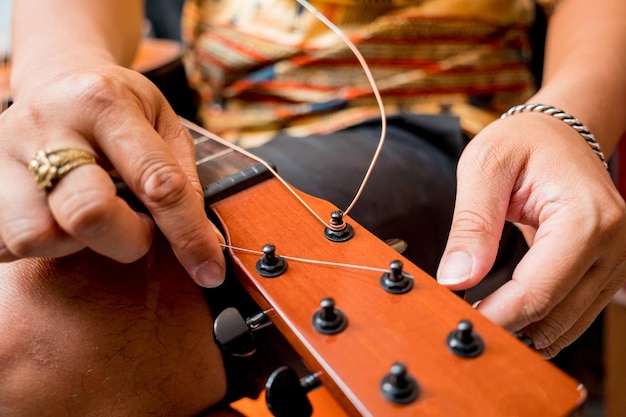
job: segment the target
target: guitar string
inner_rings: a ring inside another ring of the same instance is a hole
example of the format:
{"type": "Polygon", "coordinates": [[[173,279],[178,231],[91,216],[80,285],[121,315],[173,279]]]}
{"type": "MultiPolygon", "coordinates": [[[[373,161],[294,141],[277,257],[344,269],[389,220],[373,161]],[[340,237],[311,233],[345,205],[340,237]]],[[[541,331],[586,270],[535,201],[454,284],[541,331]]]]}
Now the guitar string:
{"type": "MultiPolygon", "coordinates": [[[[381,124],[381,131],[377,147],[359,188],[348,207],[343,211],[343,215],[348,215],[360,198],[373,170],[382,150],[385,141],[387,128],[386,115],[382,98],[378,87],[367,62],[354,43],[346,36],[344,32],[313,6],[305,0],[295,0],[305,8],[332,31],[345,43],[355,56],[362,68],[374,94],[380,112],[381,124]]],[[[300,203],[314,217],[327,228],[337,230],[337,226],[328,223],[308,205],[289,183],[281,177],[275,169],[264,160],[242,148],[203,128],[185,119],[181,119],[184,124],[202,133],[205,137],[196,140],[196,144],[208,139],[226,146],[229,150],[221,151],[217,155],[221,156],[232,151],[238,152],[262,164],[300,203]]],[[[297,262],[357,269],[386,273],[390,269],[360,265],[310,259],[285,255],[281,255],[282,258],[297,262]]],[[[265,255],[261,251],[243,248],[225,244],[220,245],[225,249],[259,255],[265,255]]],[[[201,159],[197,163],[198,165],[218,157],[213,155],[201,159]]]]}
{"type": "MultiPolygon", "coordinates": [[[[292,261],[306,263],[310,263],[318,265],[335,266],[345,268],[350,268],[370,271],[377,272],[387,272],[390,270],[387,268],[372,267],[370,266],[353,264],[333,262],[329,261],[317,260],[299,257],[284,255],[280,255],[281,258],[292,261]]],[[[262,251],[255,250],[238,247],[226,244],[220,244],[224,248],[229,249],[241,252],[259,255],[265,255],[262,251]]]]}
{"type": "MultiPolygon", "coordinates": [[[[358,189],[348,207],[342,212],[344,216],[348,215],[360,198],[380,155],[386,138],[387,126],[386,114],[382,98],[379,89],[367,62],[354,43],[346,36],[344,32],[313,6],[305,0],[295,0],[310,12],[341,39],[346,44],[356,57],[364,72],[374,95],[380,112],[381,124],[381,131],[377,147],[372,157],[371,161],[358,189]]],[[[242,148],[190,122],[187,122],[210,139],[230,148],[260,163],[289,190],[290,193],[322,224],[326,227],[332,230],[342,230],[343,225],[334,225],[327,222],[309,206],[291,186],[265,161],[242,148]]]]}
{"type": "MultiPolygon", "coordinates": [[[[377,100],[381,114],[381,134],[379,143],[360,187],[348,208],[343,212],[346,216],[358,201],[375,165],[383,146],[386,133],[386,119],[381,97],[372,74],[364,58],[360,52],[344,33],[311,5],[304,0],[295,0],[311,12],[342,39],[346,43],[356,56],[363,68],[377,100]]],[[[233,151],[239,152],[264,165],[295,197],[306,209],[326,227],[333,228],[333,226],[325,222],[297,193],[267,162],[245,150],[198,126],[193,126],[198,130],[199,128],[206,137],[228,147],[228,149],[206,157],[196,161],[198,165],[218,158],[233,151]]],[[[387,272],[387,269],[351,264],[309,259],[298,257],[280,255],[284,258],[292,261],[315,264],[380,272],[387,272]]],[[[9,107],[3,98],[8,97],[8,88],[3,81],[0,85],[0,114],[9,107]]],[[[264,252],[222,244],[222,248],[227,248],[241,252],[263,255],[264,252]]],[[[4,72],[8,64],[8,54],[2,53],[1,68],[4,72]]]]}
{"type": "Polygon", "coordinates": [[[343,31],[306,0],[295,0],[304,7],[339,37],[352,52],[355,56],[360,64],[368,80],[380,111],[381,125],[381,132],[378,145],[375,151],[367,171],[361,184],[350,205],[344,210],[344,215],[347,215],[358,201],[369,179],[381,152],[386,138],[386,132],[387,128],[386,115],[382,98],[379,89],[367,62],[355,44],[347,37],[343,31]]]}
{"type": "MultiPolygon", "coordinates": [[[[279,255],[283,258],[297,262],[309,263],[319,265],[325,265],[365,270],[381,272],[387,272],[388,270],[383,268],[352,264],[340,263],[328,261],[310,259],[306,258],[284,255],[279,255]]],[[[226,145],[230,143],[216,135],[214,135],[200,127],[185,119],[181,119],[184,124],[190,125],[197,129],[201,130],[201,133],[206,136],[194,141],[195,145],[207,140],[215,140],[226,145]],[[215,136],[215,138],[207,137],[208,135],[215,136]]],[[[263,256],[264,252],[257,250],[244,248],[226,244],[221,242],[220,245],[223,249],[230,249],[234,251],[259,255],[263,256]]],[[[216,159],[226,154],[234,152],[236,149],[228,148],[224,150],[200,159],[198,163],[204,163],[208,161],[216,159]]],[[[293,188],[287,183],[276,173],[278,179],[290,190],[293,188]]],[[[301,199],[299,195],[295,194],[296,198],[301,201],[304,206],[310,209],[310,207],[301,199]]],[[[275,172],[272,168],[263,161],[255,158],[270,170],[275,172]]],[[[313,210],[312,214],[318,218],[323,223],[323,221],[313,210]]]]}

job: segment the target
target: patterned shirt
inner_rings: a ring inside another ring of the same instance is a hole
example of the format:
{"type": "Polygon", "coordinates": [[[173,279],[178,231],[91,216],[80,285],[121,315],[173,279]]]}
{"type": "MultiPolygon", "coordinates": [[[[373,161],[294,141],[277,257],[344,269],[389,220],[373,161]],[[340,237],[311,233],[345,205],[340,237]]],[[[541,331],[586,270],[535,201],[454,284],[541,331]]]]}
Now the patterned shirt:
{"type": "MultiPolygon", "coordinates": [[[[200,95],[199,117],[205,127],[244,146],[259,145],[282,130],[296,136],[334,131],[380,115],[371,87],[359,62],[347,45],[315,16],[294,0],[188,0],[183,15],[183,36],[188,52],[185,62],[190,84],[200,95]]],[[[535,0],[310,0],[311,4],[343,31],[363,55],[376,81],[388,115],[404,112],[435,113],[452,109],[481,108],[496,114],[522,102],[535,90],[535,82],[529,68],[531,53],[528,32],[535,17],[536,5],[535,0]]],[[[549,5],[556,1],[544,0],[549,5]]]]}

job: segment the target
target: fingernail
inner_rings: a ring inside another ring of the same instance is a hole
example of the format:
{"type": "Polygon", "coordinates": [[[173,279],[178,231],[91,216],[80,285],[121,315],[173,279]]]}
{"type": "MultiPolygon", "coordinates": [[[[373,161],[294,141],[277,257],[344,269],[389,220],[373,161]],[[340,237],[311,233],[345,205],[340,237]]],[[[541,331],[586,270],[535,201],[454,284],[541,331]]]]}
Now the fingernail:
{"type": "Polygon", "coordinates": [[[443,285],[453,285],[461,283],[470,278],[472,269],[472,258],[465,252],[459,251],[450,253],[444,257],[438,271],[437,278],[438,282],[443,285]]]}
{"type": "Polygon", "coordinates": [[[197,283],[202,286],[207,288],[211,288],[216,287],[222,284],[225,278],[225,273],[224,269],[220,264],[215,261],[207,261],[198,266],[195,271],[195,278],[197,283]]]}

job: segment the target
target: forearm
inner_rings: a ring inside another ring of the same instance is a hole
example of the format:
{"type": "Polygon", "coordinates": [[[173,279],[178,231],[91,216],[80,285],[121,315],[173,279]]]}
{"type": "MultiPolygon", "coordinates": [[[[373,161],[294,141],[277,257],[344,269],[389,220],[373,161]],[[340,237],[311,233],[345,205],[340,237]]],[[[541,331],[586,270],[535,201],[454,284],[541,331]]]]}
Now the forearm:
{"type": "Polygon", "coordinates": [[[17,95],[22,87],[33,83],[46,73],[53,73],[67,69],[86,67],[99,63],[114,62],[125,65],[130,64],[140,37],[143,18],[143,0],[18,0],[14,6],[13,32],[12,75],[11,84],[13,93],[17,95]]]}
{"type": "Polygon", "coordinates": [[[605,153],[609,155],[613,152],[621,136],[626,130],[626,119],[624,115],[626,108],[626,15],[626,2],[622,0],[563,0],[550,20],[546,49],[543,87],[529,102],[547,104],[560,108],[577,117],[595,136],[605,153]]]}

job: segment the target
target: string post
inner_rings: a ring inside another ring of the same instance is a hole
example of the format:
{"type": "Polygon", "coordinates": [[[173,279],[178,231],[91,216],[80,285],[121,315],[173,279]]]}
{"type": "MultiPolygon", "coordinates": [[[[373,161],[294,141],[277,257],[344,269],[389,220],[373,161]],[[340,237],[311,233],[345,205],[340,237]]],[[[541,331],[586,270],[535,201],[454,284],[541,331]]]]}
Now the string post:
{"type": "Polygon", "coordinates": [[[395,260],[390,263],[390,271],[383,273],[380,279],[380,283],[384,290],[393,294],[405,294],[413,288],[414,279],[411,275],[403,271],[403,263],[399,260],[395,260]]]}
{"type": "Polygon", "coordinates": [[[268,278],[276,277],[282,274],[287,270],[288,264],[284,258],[276,255],[275,250],[275,246],[272,244],[266,244],[263,248],[263,256],[256,262],[256,271],[262,276],[268,278]]]}
{"type": "Polygon", "coordinates": [[[344,242],[350,239],[354,236],[354,230],[352,226],[344,221],[342,211],[337,210],[332,212],[331,213],[331,217],[327,226],[324,230],[324,234],[326,238],[334,242],[344,242]]]}
{"type": "Polygon", "coordinates": [[[331,229],[336,231],[340,231],[344,230],[347,226],[347,223],[344,222],[343,217],[343,212],[337,210],[332,212],[331,213],[331,217],[329,223],[331,229]]]}

